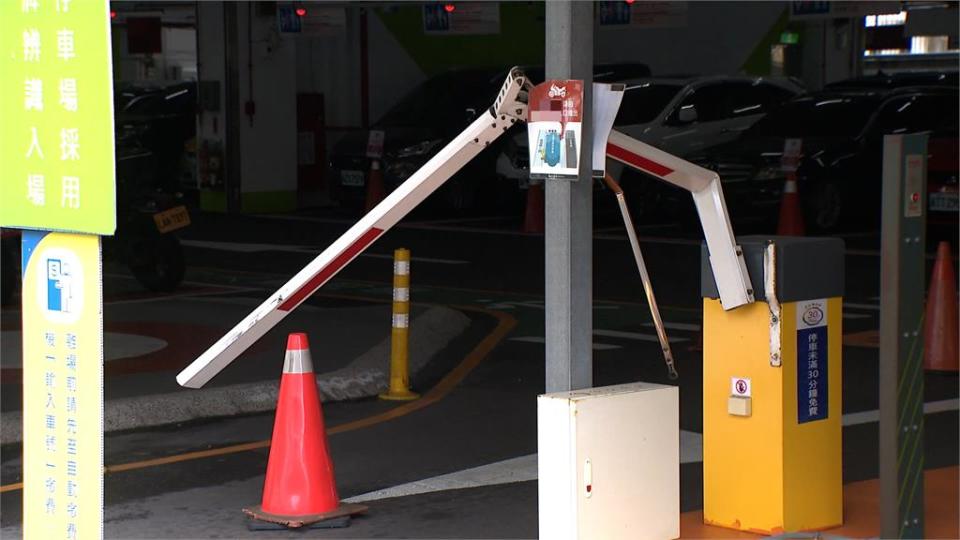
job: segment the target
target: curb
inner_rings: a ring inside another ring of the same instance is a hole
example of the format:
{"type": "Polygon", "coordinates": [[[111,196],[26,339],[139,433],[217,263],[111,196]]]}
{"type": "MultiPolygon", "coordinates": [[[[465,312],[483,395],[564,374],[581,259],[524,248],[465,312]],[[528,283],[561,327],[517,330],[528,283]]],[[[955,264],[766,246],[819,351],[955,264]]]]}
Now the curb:
{"type": "MultiPolygon", "coordinates": [[[[135,428],[149,427],[207,418],[271,411],[275,408],[279,386],[279,372],[277,380],[216,387],[200,390],[185,389],[175,392],[104,401],[104,433],[135,428]]],[[[389,378],[390,338],[387,337],[344,367],[333,371],[317,374],[318,389],[324,402],[340,401],[374,396],[387,390],[389,378]]],[[[414,374],[427,364],[431,358],[467,329],[471,319],[461,312],[447,307],[434,306],[413,320],[410,326],[410,374],[414,374]]],[[[0,444],[20,442],[22,437],[22,411],[0,413],[0,444]]]]}

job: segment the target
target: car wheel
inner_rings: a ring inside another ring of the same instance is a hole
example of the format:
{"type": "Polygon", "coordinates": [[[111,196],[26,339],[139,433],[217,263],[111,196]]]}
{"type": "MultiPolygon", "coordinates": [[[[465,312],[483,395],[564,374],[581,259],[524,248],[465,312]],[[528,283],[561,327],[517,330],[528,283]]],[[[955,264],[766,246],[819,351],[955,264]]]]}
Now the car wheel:
{"type": "Polygon", "coordinates": [[[813,185],[806,199],[806,217],[807,226],[815,232],[831,232],[836,230],[840,225],[844,216],[843,195],[836,182],[820,182],[813,185]]]}

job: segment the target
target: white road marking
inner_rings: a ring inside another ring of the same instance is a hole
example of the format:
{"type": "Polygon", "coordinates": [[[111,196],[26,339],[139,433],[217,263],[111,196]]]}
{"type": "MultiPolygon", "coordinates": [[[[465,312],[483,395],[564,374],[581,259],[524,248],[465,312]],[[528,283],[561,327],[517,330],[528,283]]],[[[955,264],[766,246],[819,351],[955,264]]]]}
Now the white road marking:
{"type": "MultiPolygon", "coordinates": [[[[522,456],[391,487],[359,495],[345,500],[345,502],[360,502],[458,489],[472,488],[537,480],[538,476],[537,463],[537,453],[522,456]]],[[[703,462],[703,438],[701,433],[680,430],[680,464],[703,462]]],[[[857,425],[879,421],[879,411],[865,411],[843,415],[843,426],[857,425]]],[[[952,399],[927,403],[923,406],[926,414],[958,410],[960,400],[952,399]]]]}
{"type": "MultiPolygon", "coordinates": [[[[512,337],[508,339],[511,341],[541,344],[545,344],[545,338],[536,336],[521,336],[517,337],[512,337]]],[[[618,345],[598,343],[592,343],[592,349],[596,351],[621,349],[622,347],[618,345]]]]}
{"type": "MultiPolygon", "coordinates": [[[[224,242],[193,240],[183,240],[182,244],[189,247],[195,247],[242,253],[254,253],[270,251],[279,252],[315,254],[319,254],[320,250],[316,247],[292,245],[247,243],[224,242]]],[[[414,256],[410,259],[415,262],[455,265],[469,264],[469,261],[414,256]]],[[[384,259],[393,260],[393,254],[361,253],[360,257],[384,259]]]]}
{"type": "MultiPolygon", "coordinates": [[[[843,426],[850,426],[870,423],[879,421],[879,410],[871,410],[845,414],[842,420],[843,426]]],[[[928,402],[924,403],[924,414],[930,414],[942,412],[952,411],[960,409],[960,399],[949,399],[938,401],[928,402]]]]}
{"type": "MultiPolygon", "coordinates": [[[[665,322],[664,321],[663,326],[668,329],[696,332],[701,330],[701,326],[699,324],[687,323],[665,322]]],[[[652,322],[643,323],[643,326],[648,327],[655,327],[655,324],[652,322]]]]}
{"type": "MultiPolygon", "coordinates": [[[[608,337],[653,342],[659,342],[659,338],[654,334],[644,334],[632,332],[596,329],[592,332],[596,336],[608,337]]],[[[690,341],[686,338],[677,338],[670,338],[670,343],[676,343],[690,341]]]]}
{"type": "MultiPolygon", "coordinates": [[[[537,454],[535,453],[443,475],[433,477],[363,494],[343,500],[353,503],[458,489],[462,489],[522,482],[537,480],[538,476],[537,454]]],[[[680,463],[695,463],[702,461],[702,434],[680,430],[680,463]]]]}

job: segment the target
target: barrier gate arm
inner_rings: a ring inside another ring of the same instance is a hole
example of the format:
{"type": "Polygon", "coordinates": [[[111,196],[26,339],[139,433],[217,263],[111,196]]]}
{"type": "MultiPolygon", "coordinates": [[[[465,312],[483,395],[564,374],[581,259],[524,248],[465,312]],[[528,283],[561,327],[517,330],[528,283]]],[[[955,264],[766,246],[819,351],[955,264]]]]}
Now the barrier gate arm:
{"type": "Polygon", "coordinates": [[[291,312],[383,234],[444,183],[488,145],[509,129],[516,121],[526,121],[527,105],[525,101],[529,83],[521,71],[515,68],[509,73],[493,105],[347,231],[257,308],[176,376],[178,383],[184,387],[200,388],[291,312]]]}
{"type": "Polygon", "coordinates": [[[736,243],[726,206],[718,174],[639,141],[612,129],[607,143],[607,156],[650,175],[691,192],[699,217],[709,253],[710,264],[723,308],[729,310],[753,302],[754,294],[744,260],[742,250],[736,243]]]}

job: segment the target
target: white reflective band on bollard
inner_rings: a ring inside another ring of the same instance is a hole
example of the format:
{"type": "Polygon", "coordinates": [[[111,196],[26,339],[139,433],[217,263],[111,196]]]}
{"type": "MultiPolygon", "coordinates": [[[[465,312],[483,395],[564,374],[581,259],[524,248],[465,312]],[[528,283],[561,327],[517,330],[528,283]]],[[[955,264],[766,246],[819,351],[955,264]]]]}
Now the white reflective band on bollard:
{"type": "Polygon", "coordinates": [[[312,361],[309,350],[288,350],[285,355],[283,373],[288,374],[313,373],[312,361]]]}
{"type": "Polygon", "coordinates": [[[393,328],[407,328],[409,324],[409,314],[393,314],[392,324],[393,328]]]}
{"type": "Polygon", "coordinates": [[[410,263],[409,261],[395,261],[394,266],[394,273],[397,275],[409,275],[410,263]]]}
{"type": "Polygon", "coordinates": [[[399,287],[393,289],[393,301],[398,302],[405,302],[409,301],[409,288],[405,287],[399,287]]]}

